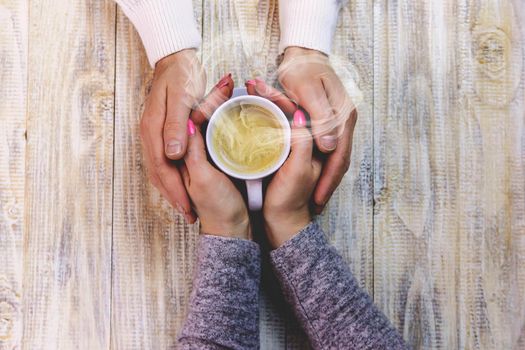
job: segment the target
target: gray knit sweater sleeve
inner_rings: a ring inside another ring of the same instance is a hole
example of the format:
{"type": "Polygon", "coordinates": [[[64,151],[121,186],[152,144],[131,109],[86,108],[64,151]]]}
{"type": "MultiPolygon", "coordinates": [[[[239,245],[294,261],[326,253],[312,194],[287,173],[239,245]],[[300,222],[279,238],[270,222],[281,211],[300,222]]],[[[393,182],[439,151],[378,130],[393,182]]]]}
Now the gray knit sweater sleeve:
{"type": "Polygon", "coordinates": [[[220,237],[208,235],[200,235],[196,269],[194,277],[192,293],[190,299],[188,315],[179,338],[178,349],[259,349],[258,315],[260,272],[260,252],[258,244],[247,240],[220,237]]]}
{"type": "Polygon", "coordinates": [[[375,306],[366,292],[359,287],[346,262],[328,242],[317,223],[312,222],[279,248],[271,252],[271,260],[276,274],[282,285],[286,298],[293,308],[314,349],[405,349],[406,347],[401,337],[392,326],[388,320],[375,306]]]}

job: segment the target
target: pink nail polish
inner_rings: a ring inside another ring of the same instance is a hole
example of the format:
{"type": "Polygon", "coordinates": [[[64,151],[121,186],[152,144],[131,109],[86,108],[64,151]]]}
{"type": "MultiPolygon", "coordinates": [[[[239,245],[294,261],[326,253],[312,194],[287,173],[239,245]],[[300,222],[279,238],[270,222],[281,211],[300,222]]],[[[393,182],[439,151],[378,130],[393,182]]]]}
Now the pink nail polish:
{"type": "Polygon", "coordinates": [[[251,80],[247,80],[246,83],[248,85],[256,86],[254,85],[256,85],[256,81],[252,79],[251,80]]]}
{"type": "Polygon", "coordinates": [[[187,125],[187,129],[188,135],[194,135],[196,131],[196,129],[195,125],[191,119],[188,119],[187,125]]]}
{"type": "Polygon", "coordinates": [[[299,110],[296,110],[293,117],[294,125],[297,126],[305,126],[306,124],[306,119],[304,114],[302,110],[298,109],[299,110]]]}

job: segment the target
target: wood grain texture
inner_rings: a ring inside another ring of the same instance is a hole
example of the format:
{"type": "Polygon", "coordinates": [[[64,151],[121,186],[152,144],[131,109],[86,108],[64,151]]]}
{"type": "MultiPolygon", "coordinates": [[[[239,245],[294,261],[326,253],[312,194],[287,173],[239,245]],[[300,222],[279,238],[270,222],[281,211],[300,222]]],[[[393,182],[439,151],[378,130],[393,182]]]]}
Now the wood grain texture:
{"type": "MultiPolygon", "coordinates": [[[[363,97],[354,138],[351,168],[319,220],[328,237],[345,258],[360,283],[415,349],[525,349],[525,112],[525,3],[520,0],[466,0],[422,1],[348,0],[340,15],[331,62],[349,90],[359,100],[353,81],[357,81],[363,97]]],[[[172,349],[185,317],[191,287],[198,227],[186,225],[147,181],[137,128],[152,74],[137,33],[112,1],[0,0],[0,288],[0,349],[172,349]]],[[[276,84],[278,32],[278,0],[194,0],[194,11],[204,38],[200,53],[211,86],[225,73],[232,72],[237,86],[258,75],[276,84]]],[[[308,349],[307,340],[289,311],[284,307],[268,279],[264,281],[260,320],[262,349],[308,349]]]]}
{"type": "Polygon", "coordinates": [[[524,92],[524,38],[523,5],[518,1],[479,1],[420,1],[376,2],[374,28],[374,77],[375,181],[374,288],[375,300],[413,347],[428,349],[517,349],[519,336],[524,332],[525,298],[523,284],[524,214],[524,92]]]}
{"type": "Polygon", "coordinates": [[[22,323],[22,313],[21,302],[23,271],[24,200],[25,180],[25,136],[27,61],[27,29],[28,25],[27,8],[27,1],[14,0],[0,2],[0,60],[1,64],[0,73],[0,231],[0,349],[13,349],[21,347],[22,323]]]}
{"type": "MultiPolygon", "coordinates": [[[[166,349],[175,347],[177,336],[185,318],[191,285],[198,227],[186,225],[182,216],[176,213],[149,182],[143,160],[138,127],[148,89],[151,83],[152,74],[137,33],[119,10],[117,25],[115,136],[114,209],[113,243],[112,320],[111,349],[166,349]]],[[[194,5],[197,15],[201,8],[201,3],[195,0],[194,5]]]]}
{"type": "Polygon", "coordinates": [[[330,58],[331,63],[357,108],[358,119],[354,133],[350,168],[332,197],[320,220],[330,241],[344,257],[361,286],[371,293],[373,289],[373,189],[373,104],[373,2],[369,0],[348,1],[341,11],[330,58]]]}
{"type": "Polygon", "coordinates": [[[244,81],[254,77],[264,77],[274,82],[276,78],[275,73],[277,67],[276,62],[279,35],[278,18],[278,0],[251,0],[247,1],[231,0],[221,2],[209,0],[203,0],[203,33],[202,62],[206,70],[209,88],[225,74],[231,72],[235,81],[236,86],[244,86],[244,81]]]}
{"type": "Polygon", "coordinates": [[[109,345],[112,201],[114,54],[114,29],[115,7],[113,3],[102,1],[39,1],[31,1],[30,13],[28,73],[28,94],[25,227],[23,301],[24,318],[23,347],[29,349],[107,349],[109,345]]]}
{"type": "Polygon", "coordinates": [[[353,0],[346,3],[340,13],[337,30],[335,34],[333,52],[330,58],[332,65],[345,86],[354,103],[358,106],[358,119],[354,133],[350,168],[330,200],[322,216],[318,217],[330,242],[336,247],[350,267],[360,286],[372,294],[373,290],[373,206],[373,124],[374,120],[373,107],[373,0],[353,0]]]}

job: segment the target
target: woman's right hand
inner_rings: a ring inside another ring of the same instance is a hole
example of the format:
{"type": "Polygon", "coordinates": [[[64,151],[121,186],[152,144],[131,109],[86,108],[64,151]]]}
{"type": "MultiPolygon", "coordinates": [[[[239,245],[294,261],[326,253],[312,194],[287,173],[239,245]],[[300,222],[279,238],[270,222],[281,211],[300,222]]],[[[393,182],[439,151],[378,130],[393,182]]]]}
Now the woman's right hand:
{"type": "Polygon", "coordinates": [[[251,239],[248,211],[240,193],[227,176],[208,162],[203,138],[199,130],[190,119],[188,123],[188,147],[181,170],[183,180],[196,212],[200,220],[202,233],[226,237],[246,239],[251,239]]]}
{"type": "Polygon", "coordinates": [[[270,243],[275,249],[291,238],[312,220],[309,205],[311,196],[321,173],[322,163],[313,157],[313,141],[310,133],[306,126],[306,119],[304,114],[299,108],[294,114],[292,132],[291,152],[288,159],[274,176],[267,188],[263,210],[266,232],[270,243]]]}

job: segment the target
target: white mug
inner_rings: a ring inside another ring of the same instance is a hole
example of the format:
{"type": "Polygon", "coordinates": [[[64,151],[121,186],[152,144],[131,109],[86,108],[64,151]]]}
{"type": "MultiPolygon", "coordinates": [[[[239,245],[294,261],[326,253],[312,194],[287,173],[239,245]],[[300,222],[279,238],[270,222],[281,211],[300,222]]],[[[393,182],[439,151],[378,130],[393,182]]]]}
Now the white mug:
{"type": "Polygon", "coordinates": [[[263,204],[262,183],[263,178],[270,175],[279,169],[288,157],[290,150],[290,143],[291,131],[290,124],[285,115],[277,105],[266,99],[258,96],[248,95],[246,88],[235,88],[231,99],[222,104],[210,117],[206,135],[206,142],[210,156],[216,165],[225,173],[233,177],[247,181],[246,182],[249,209],[253,211],[260,210],[263,204]],[[264,108],[273,114],[280,122],[284,131],[284,145],[282,153],[279,159],[271,168],[255,174],[241,174],[229,168],[222,163],[215,150],[213,145],[212,138],[217,119],[225,111],[230,108],[240,104],[241,103],[246,103],[255,105],[264,108]]]}

